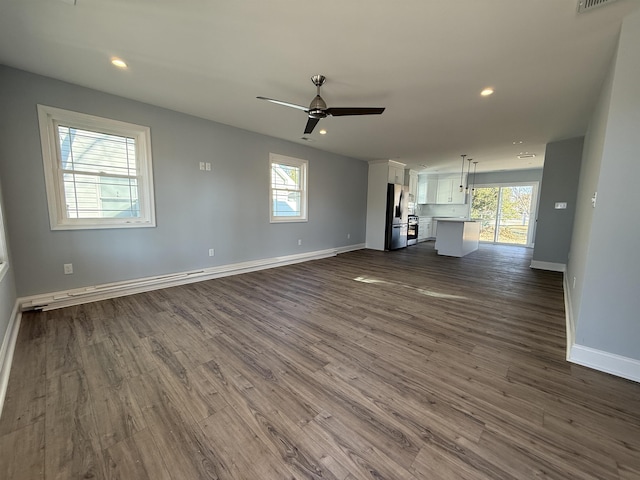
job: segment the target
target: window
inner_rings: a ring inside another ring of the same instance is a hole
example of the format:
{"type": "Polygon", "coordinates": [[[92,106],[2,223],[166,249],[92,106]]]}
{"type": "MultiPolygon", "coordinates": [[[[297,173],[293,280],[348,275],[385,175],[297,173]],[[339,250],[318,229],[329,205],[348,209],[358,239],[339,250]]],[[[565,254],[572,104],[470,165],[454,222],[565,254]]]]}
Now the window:
{"type": "Polygon", "coordinates": [[[535,183],[528,183],[476,186],[472,192],[471,211],[471,218],[481,220],[480,241],[509,244],[532,246],[535,222],[530,221],[535,218],[535,206],[537,202],[537,182],[535,183]]]}
{"type": "Polygon", "coordinates": [[[270,207],[271,211],[270,222],[294,222],[307,221],[307,171],[308,165],[307,161],[275,154],[270,154],[270,207]]]}
{"type": "Polygon", "coordinates": [[[2,202],[2,198],[0,198],[0,283],[8,270],[8,254],[6,242],[4,223],[2,202]]]}
{"type": "Polygon", "coordinates": [[[51,230],[110,228],[153,227],[155,223],[152,176],[150,129],[146,127],[45,106],[38,105],[38,110],[51,230]]]}

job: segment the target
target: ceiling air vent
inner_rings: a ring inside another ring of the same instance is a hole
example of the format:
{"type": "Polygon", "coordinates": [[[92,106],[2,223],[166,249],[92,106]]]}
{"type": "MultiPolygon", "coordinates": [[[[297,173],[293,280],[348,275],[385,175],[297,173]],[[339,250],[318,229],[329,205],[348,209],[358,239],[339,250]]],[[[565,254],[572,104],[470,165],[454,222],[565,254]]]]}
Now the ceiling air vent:
{"type": "Polygon", "coordinates": [[[578,13],[584,13],[593,9],[607,5],[612,3],[617,0],[578,0],[578,13]]]}

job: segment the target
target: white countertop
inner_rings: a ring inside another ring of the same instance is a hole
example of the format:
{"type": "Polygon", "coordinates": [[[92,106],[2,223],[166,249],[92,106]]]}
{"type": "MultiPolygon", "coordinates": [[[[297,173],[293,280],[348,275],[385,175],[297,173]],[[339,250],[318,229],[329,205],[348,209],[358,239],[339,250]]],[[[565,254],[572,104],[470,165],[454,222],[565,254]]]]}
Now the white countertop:
{"type": "Polygon", "coordinates": [[[437,221],[440,222],[477,222],[478,220],[469,219],[461,218],[437,218],[437,221]]]}

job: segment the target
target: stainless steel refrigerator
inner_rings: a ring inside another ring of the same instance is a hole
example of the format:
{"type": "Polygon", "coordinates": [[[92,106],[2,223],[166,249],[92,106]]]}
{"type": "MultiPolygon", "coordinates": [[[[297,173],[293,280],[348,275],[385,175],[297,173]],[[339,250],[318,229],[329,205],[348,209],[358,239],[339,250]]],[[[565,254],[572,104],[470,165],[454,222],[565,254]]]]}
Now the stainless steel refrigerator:
{"type": "Polygon", "coordinates": [[[385,234],[385,250],[393,250],[406,247],[407,243],[408,217],[408,187],[397,184],[388,184],[387,195],[386,223],[385,234]]]}

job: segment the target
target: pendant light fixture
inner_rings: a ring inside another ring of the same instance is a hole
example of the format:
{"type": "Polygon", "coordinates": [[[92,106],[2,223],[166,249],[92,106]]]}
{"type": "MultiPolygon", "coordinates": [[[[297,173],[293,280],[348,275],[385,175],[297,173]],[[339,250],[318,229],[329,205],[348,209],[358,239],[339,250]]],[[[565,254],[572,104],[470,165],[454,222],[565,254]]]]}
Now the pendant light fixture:
{"type": "Polygon", "coordinates": [[[466,181],[465,194],[469,194],[469,185],[470,167],[471,163],[473,159],[472,158],[468,158],[470,159],[467,159],[468,163],[467,174],[466,181]]]}
{"type": "Polygon", "coordinates": [[[471,194],[475,193],[475,187],[476,173],[478,161],[473,161],[474,165],[473,180],[471,194]]]}
{"type": "Polygon", "coordinates": [[[468,155],[464,154],[460,156],[463,158],[462,159],[461,172],[460,182],[459,191],[462,192],[463,192],[464,188],[463,184],[464,166],[465,157],[468,155]]]}

